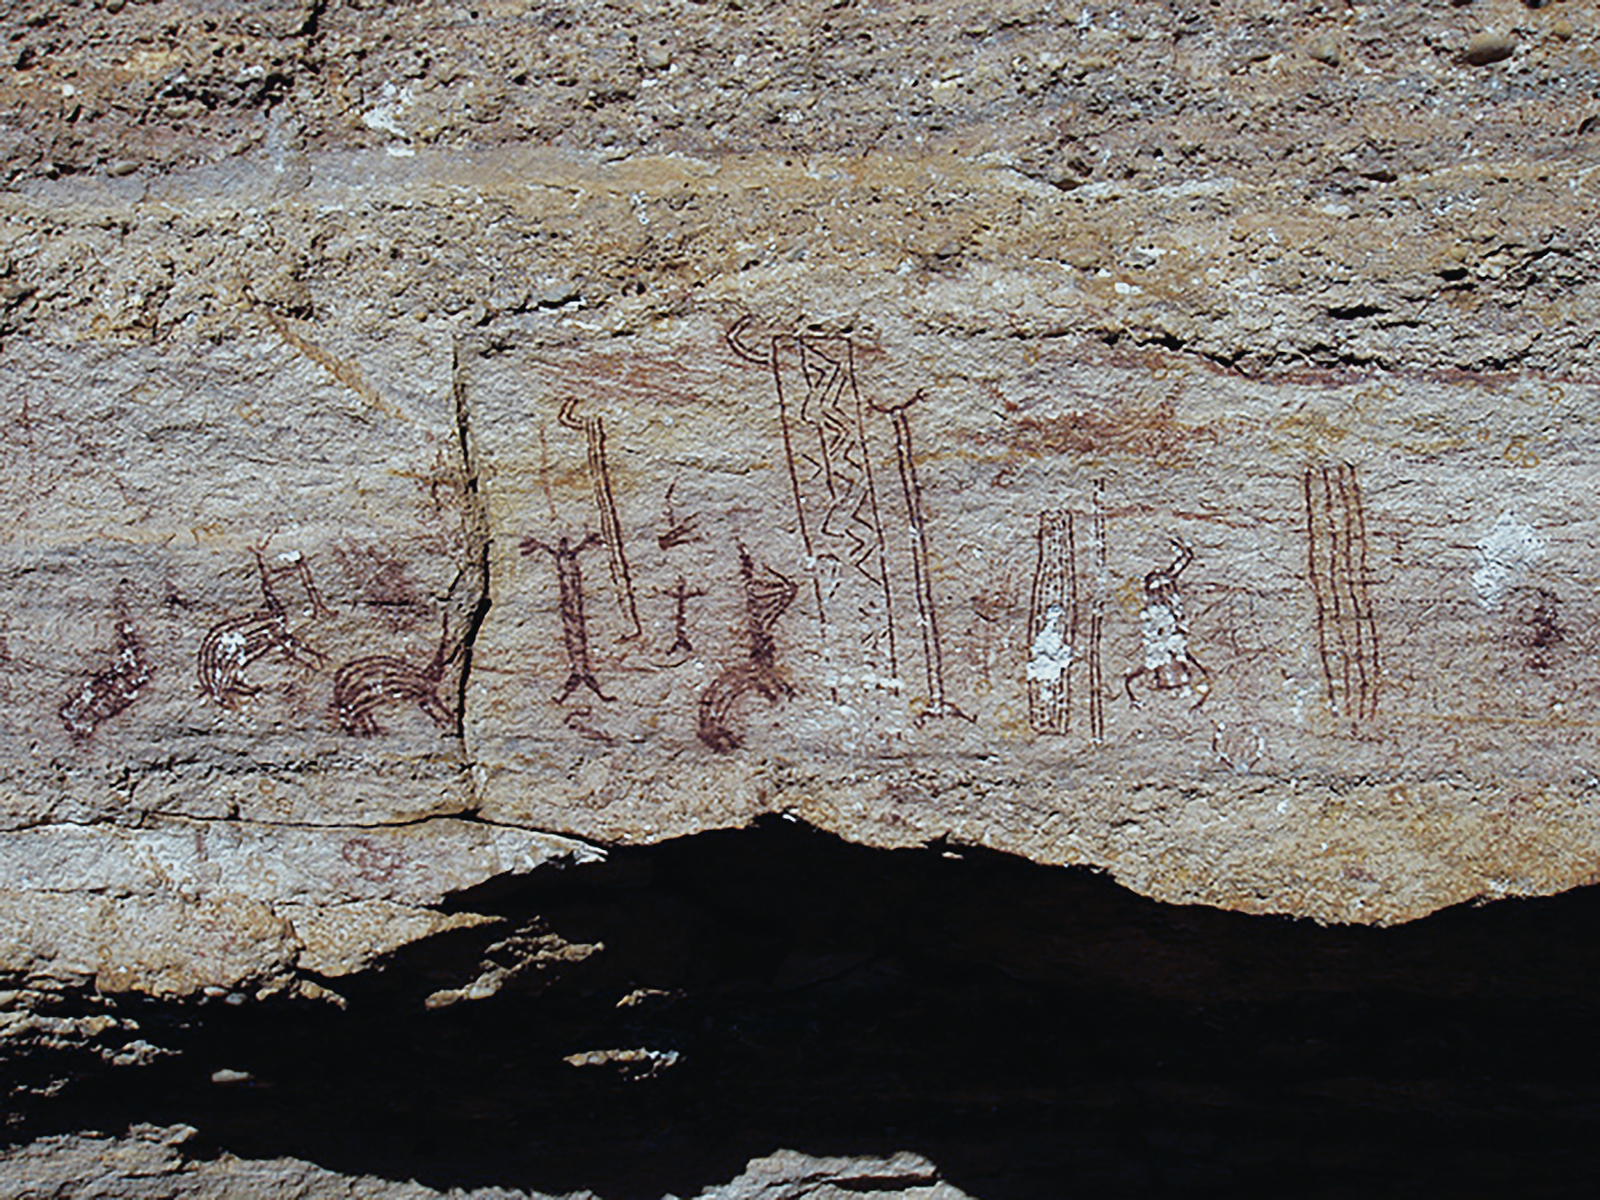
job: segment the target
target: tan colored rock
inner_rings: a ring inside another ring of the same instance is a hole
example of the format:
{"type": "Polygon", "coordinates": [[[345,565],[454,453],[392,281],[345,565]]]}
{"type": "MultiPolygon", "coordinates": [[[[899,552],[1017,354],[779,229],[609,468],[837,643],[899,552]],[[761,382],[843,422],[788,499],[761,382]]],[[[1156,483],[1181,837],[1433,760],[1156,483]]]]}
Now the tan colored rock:
{"type": "MultiPolygon", "coordinates": [[[[226,1154],[211,1160],[187,1158],[183,1148],[196,1132],[191,1127],[136,1125],[120,1138],[91,1135],[49,1137],[0,1153],[0,1187],[22,1200],[65,1194],[135,1200],[270,1200],[333,1195],[362,1200],[538,1200],[540,1194],[495,1187],[440,1191],[415,1183],[343,1175],[294,1158],[252,1160],[226,1154]]],[[[961,1200],[966,1194],[940,1178],[937,1169],[922,1156],[904,1152],[884,1158],[817,1157],[785,1150],[751,1161],[743,1174],[726,1183],[709,1186],[697,1194],[710,1200],[834,1200],[866,1196],[878,1200],[961,1200]]],[[[582,1200],[593,1192],[570,1193],[567,1200],[582,1200]]]]}
{"type": "Polygon", "coordinates": [[[885,317],[869,330],[765,337],[702,320],[665,324],[627,349],[505,352],[474,383],[499,593],[481,635],[468,715],[485,816],[598,840],[653,840],[781,809],[851,837],[894,846],[948,837],[1053,861],[1104,864],[1136,888],[1170,898],[1351,920],[1394,920],[1466,898],[1588,879],[1594,851],[1589,735],[1592,509],[1584,432],[1596,400],[1583,384],[1429,376],[1245,378],[1160,355],[928,337],[885,317]],[[625,561],[610,557],[612,509],[625,561]],[[571,637],[580,581],[584,637],[571,637]]]}
{"type": "Polygon", "coordinates": [[[1517,50],[1515,39],[1503,33],[1485,31],[1475,35],[1471,38],[1462,54],[1463,61],[1474,66],[1486,66],[1509,59],[1517,50]]]}
{"type": "Polygon", "coordinates": [[[300,973],[352,973],[403,942],[476,919],[439,914],[442,899],[493,877],[784,811],[878,846],[950,840],[1105,869],[1149,896],[1341,921],[1398,922],[1471,897],[1553,892],[1593,878],[1595,246],[1591,115],[1570,100],[1595,36],[1542,10],[1355,8],[1335,19],[1258,3],[1231,15],[960,6],[917,14],[784,9],[781,19],[623,6],[557,29],[528,5],[242,8],[164,2],[7,16],[15,67],[0,84],[9,189],[0,199],[0,484],[10,500],[0,550],[1,969],[41,984],[168,992],[288,987],[300,973]],[[1490,19],[1515,56],[1470,49],[1490,19]]]}

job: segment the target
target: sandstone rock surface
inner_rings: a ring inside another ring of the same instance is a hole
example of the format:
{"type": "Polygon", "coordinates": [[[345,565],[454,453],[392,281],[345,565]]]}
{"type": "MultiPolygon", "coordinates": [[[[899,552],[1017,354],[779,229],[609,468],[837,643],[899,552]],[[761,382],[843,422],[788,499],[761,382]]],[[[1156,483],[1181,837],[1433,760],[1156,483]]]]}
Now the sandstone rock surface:
{"type": "Polygon", "coordinates": [[[1101,868],[1151,897],[1346,922],[1400,922],[1473,897],[1555,892],[1595,877],[1596,433],[1593,14],[1577,5],[1239,6],[1226,15],[1175,4],[845,7],[451,5],[195,4],[26,5],[4,18],[11,64],[0,87],[7,185],[0,197],[0,474],[9,503],[0,550],[1,968],[28,987],[256,994],[338,978],[402,943],[479,919],[441,903],[482,882],[781,811],[878,846],[950,841],[1101,868]]]}
{"type": "MultiPolygon", "coordinates": [[[[294,1159],[246,1160],[228,1156],[205,1162],[186,1157],[183,1147],[196,1131],[186,1126],[162,1127],[136,1126],[123,1137],[87,1136],[50,1138],[0,1155],[0,1182],[16,1200],[36,1200],[65,1194],[121,1200],[286,1200],[334,1195],[362,1200],[542,1200],[537,1194],[496,1187],[440,1191],[415,1183],[342,1176],[294,1159]]],[[[818,1158],[789,1150],[752,1161],[741,1176],[698,1193],[705,1200],[836,1200],[864,1196],[878,1200],[961,1200],[967,1194],[939,1179],[937,1169],[919,1156],[903,1153],[884,1159],[818,1158]]],[[[592,1193],[570,1194],[569,1200],[586,1200],[592,1193]]]]}

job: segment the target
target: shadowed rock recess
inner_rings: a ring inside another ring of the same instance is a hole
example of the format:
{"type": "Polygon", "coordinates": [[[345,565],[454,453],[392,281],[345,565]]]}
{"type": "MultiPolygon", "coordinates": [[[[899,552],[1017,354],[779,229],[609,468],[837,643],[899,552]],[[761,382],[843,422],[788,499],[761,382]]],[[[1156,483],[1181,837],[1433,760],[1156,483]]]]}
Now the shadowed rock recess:
{"type": "Polygon", "coordinates": [[[1373,1195],[1406,1176],[1556,1193],[1588,1139],[1589,884],[1600,877],[1600,243],[1600,17],[1579,2],[913,4],[37,0],[0,12],[0,1060],[12,1097],[0,1191],[31,1195],[428,1195],[458,1186],[639,1196],[1193,1194],[1235,1189],[1373,1195]]]}
{"type": "Polygon", "coordinates": [[[280,998],[263,1003],[79,995],[58,1001],[24,1033],[8,1110],[18,1147],[0,1158],[5,1194],[54,1195],[46,1180],[113,1180],[104,1195],[320,1195],[351,1177],[355,1195],[426,1197],[453,1187],[608,1197],[905,1195],[917,1197],[1490,1195],[1564,1196],[1600,1166],[1600,1083],[1595,1076],[1600,897],[1594,890],[1448,911],[1399,928],[1338,927],[1149,902],[1102,877],[984,851],[869,849],[775,817],[749,830],[702,834],[460,897],[498,925],[433,935],[342,984],[343,1006],[280,998]],[[57,1038],[74,1021],[85,1042],[57,1038]]]}

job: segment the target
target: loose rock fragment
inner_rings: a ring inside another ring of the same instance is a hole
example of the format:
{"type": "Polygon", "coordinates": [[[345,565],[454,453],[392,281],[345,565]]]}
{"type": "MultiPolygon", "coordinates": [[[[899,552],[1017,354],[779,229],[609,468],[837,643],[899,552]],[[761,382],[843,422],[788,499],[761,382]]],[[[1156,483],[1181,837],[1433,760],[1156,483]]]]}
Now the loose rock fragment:
{"type": "Polygon", "coordinates": [[[1343,60],[1343,50],[1338,40],[1330,35],[1320,35],[1310,40],[1306,45],[1306,54],[1313,59],[1331,66],[1339,66],[1343,60]]]}
{"type": "Polygon", "coordinates": [[[1507,34],[1488,32],[1481,32],[1471,38],[1461,56],[1464,62],[1477,66],[1489,65],[1509,59],[1516,51],[1516,43],[1513,37],[1507,34]]]}

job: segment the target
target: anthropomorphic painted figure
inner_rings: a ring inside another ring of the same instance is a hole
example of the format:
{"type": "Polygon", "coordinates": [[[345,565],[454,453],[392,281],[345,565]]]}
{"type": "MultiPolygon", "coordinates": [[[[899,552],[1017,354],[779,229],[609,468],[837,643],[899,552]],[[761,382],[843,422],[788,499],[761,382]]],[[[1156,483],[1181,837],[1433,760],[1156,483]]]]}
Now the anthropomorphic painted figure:
{"type": "Polygon", "coordinates": [[[1193,656],[1188,647],[1189,632],[1178,582],[1180,576],[1193,560],[1193,550],[1185,543],[1173,538],[1175,557],[1170,566],[1147,573],[1143,585],[1144,604],[1140,614],[1143,649],[1143,664],[1124,675],[1125,689],[1131,703],[1137,707],[1140,702],[1134,688],[1135,681],[1148,676],[1155,690],[1197,696],[1191,708],[1200,708],[1212,690],[1209,673],[1193,656]]]}

